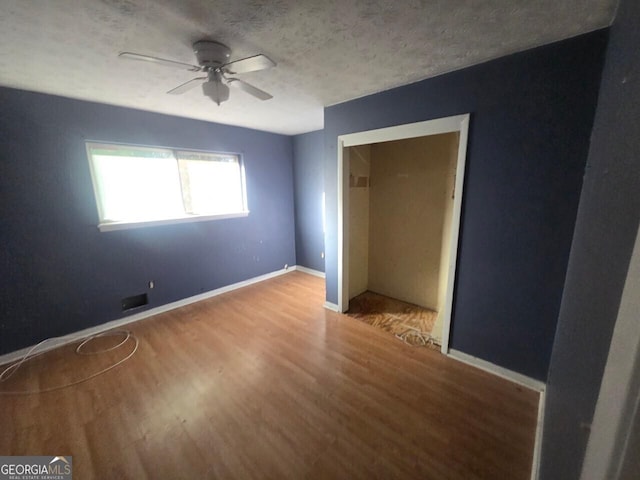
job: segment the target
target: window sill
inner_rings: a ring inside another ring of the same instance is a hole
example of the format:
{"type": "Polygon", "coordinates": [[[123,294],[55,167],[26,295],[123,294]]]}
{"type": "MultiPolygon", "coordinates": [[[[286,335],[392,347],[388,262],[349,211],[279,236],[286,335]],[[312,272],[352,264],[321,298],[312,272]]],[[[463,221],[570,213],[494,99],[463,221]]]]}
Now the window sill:
{"type": "Polygon", "coordinates": [[[149,221],[129,222],[112,222],[102,223],[98,225],[98,229],[103,232],[139,228],[167,225],[217,220],[245,217],[249,216],[249,211],[212,215],[196,215],[192,216],[166,219],[149,221]]]}

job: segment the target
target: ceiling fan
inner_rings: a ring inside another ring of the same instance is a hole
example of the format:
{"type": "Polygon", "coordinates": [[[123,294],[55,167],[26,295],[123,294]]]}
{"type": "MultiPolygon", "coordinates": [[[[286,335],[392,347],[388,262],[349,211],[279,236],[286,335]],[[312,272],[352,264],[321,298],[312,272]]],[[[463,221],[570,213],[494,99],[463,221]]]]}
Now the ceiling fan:
{"type": "Polygon", "coordinates": [[[204,72],[206,76],[197,77],[182,84],[168,91],[168,94],[176,95],[181,94],[201,84],[204,95],[210,98],[218,105],[229,99],[229,86],[237,88],[261,100],[267,100],[273,98],[270,94],[240,79],[228,76],[271,68],[276,66],[275,62],[263,54],[259,54],[249,57],[233,61],[229,61],[232,49],[221,43],[209,40],[202,40],[194,43],[193,48],[198,64],[196,65],[181,62],[132,52],[119,52],[119,58],[152,62],[167,66],[181,68],[194,72],[204,72]]]}

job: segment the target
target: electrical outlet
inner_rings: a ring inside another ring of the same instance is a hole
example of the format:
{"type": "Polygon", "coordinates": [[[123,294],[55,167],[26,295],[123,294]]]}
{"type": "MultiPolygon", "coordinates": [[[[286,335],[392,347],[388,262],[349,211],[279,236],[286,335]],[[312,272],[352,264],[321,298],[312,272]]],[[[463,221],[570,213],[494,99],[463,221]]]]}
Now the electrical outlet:
{"type": "Polygon", "coordinates": [[[320,255],[323,260],[325,256],[324,251],[323,253],[322,251],[320,255]]]}
{"type": "Polygon", "coordinates": [[[154,281],[149,281],[148,284],[149,289],[153,289],[155,286],[154,281]]]}

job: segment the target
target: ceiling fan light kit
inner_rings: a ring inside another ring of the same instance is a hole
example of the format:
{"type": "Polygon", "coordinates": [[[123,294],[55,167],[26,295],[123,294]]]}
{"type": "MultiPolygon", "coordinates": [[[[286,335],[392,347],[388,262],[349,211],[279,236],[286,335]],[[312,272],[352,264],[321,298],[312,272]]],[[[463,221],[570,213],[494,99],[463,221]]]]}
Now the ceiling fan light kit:
{"type": "Polygon", "coordinates": [[[126,59],[145,61],[195,72],[204,72],[206,76],[196,77],[166,92],[173,95],[182,94],[201,84],[204,95],[210,98],[218,105],[229,99],[230,90],[229,85],[247,93],[260,100],[267,100],[273,98],[270,94],[240,79],[227,76],[262,70],[275,67],[276,63],[265,55],[259,54],[230,62],[231,49],[222,43],[209,40],[202,40],[193,43],[193,50],[199,65],[194,65],[182,62],[131,52],[121,52],[118,57],[126,59]]]}
{"type": "Polygon", "coordinates": [[[230,91],[228,86],[222,82],[221,76],[218,72],[218,74],[210,75],[210,79],[202,84],[202,90],[204,95],[210,98],[218,105],[225,101],[229,99],[229,95],[230,91]]]}

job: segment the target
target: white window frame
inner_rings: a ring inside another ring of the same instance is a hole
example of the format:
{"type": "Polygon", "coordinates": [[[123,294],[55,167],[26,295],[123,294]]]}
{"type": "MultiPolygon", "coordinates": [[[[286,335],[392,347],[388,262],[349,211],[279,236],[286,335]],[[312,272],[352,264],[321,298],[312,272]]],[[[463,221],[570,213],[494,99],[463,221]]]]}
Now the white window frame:
{"type": "Polygon", "coordinates": [[[99,221],[97,227],[102,232],[138,228],[165,225],[199,222],[234,218],[247,217],[250,212],[248,207],[245,170],[242,155],[238,153],[221,152],[193,149],[177,148],[154,146],[147,146],[112,142],[86,141],[85,145],[90,169],[93,190],[96,203],[99,221]],[[235,156],[238,160],[240,171],[240,177],[243,207],[241,211],[218,214],[185,214],[184,216],[150,220],[132,221],[103,221],[104,217],[102,203],[99,191],[97,174],[92,157],[91,148],[108,148],[119,147],[126,148],[128,147],[145,150],[172,151],[177,163],[180,152],[235,156]]]}

